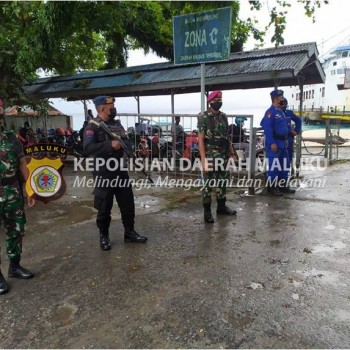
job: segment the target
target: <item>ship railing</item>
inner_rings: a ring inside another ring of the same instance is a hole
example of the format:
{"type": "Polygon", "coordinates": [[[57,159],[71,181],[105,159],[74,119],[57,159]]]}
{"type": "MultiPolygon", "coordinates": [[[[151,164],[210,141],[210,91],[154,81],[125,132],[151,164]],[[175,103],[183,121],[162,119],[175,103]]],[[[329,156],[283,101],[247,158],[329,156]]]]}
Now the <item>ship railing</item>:
{"type": "Polygon", "coordinates": [[[345,115],[346,114],[350,114],[350,110],[347,110],[346,106],[344,105],[338,105],[334,106],[327,106],[327,109],[323,109],[322,112],[326,112],[325,111],[329,114],[332,114],[337,115],[341,114],[345,115]]]}
{"type": "MultiPolygon", "coordinates": [[[[332,114],[337,115],[345,115],[350,114],[350,110],[344,105],[335,105],[337,106],[317,107],[308,107],[304,106],[303,108],[303,112],[314,112],[322,114],[322,113],[326,113],[332,115],[332,114]]],[[[293,107],[291,109],[295,112],[299,112],[299,108],[297,107],[291,106],[293,107]]]]}

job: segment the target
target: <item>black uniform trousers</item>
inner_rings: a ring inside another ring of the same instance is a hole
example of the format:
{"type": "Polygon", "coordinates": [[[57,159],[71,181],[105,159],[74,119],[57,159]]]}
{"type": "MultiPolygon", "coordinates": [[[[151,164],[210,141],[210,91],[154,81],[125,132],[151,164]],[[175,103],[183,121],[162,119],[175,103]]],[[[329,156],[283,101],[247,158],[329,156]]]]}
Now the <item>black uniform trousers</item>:
{"type": "Polygon", "coordinates": [[[119,180],[117,184],[112,186],[95,188],[94,206],[98,211],[96,221],[97,226],[101,232],[107,233],[111,222],[111,211],[113,206],[114,198],[116,198],[121,214],[122,223],[126,232],[133,230],[134,228],[135,210],[134,197],[131,184],[129,182],[129,178],[123,174],[122,179],[119,180]]]}

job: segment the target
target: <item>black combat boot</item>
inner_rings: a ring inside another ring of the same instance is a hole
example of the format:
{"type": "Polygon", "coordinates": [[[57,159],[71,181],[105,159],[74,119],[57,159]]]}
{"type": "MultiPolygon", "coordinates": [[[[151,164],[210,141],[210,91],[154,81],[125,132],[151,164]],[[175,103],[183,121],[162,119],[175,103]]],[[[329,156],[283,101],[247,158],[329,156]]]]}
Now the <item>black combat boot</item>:
{"type": "Polygon", "coordinates": [[[234,210],[227,207],[225,203],[226,203],[226,199],[217,199],[217,211],[216,211],[218,215],[236,215],[237,212],[234,210]]]}
{"type": "Polygon", "coordinates": [[[100,234],[100,246],[102,250],[111,250],[111,245],[109,235],[108,229],[107,231],[102,231],[101,229],[100,234]]]}
{"type": "Polygon", "coordinates": [[[34,275],[31,271],[30,271],[24,268],[19,264],[20,260],[21,259],[10,259],[10,261],[8,273],[8,277],[10,278],[29,279],[35,276],[34,275]]]}
{"type": "Polygon", "coordinates": [[[274,187],[270,186],[272,187],[267,187],[267,193],[271,195],[276,197],[280,197],[284,195],[283,194],[278,187],[274,187]]]}
{"type": "Polygon", "coordinates": [[[5,279],[3,275],[0,270],[0,295],[3,294],[7,293],[9,291],[8,286],[5,279]]]}
{"type": "Polygon", "coordinates": [[[145,236],[142,236],[137,233],[134,229],[127,229],[126,227],[124,235],[124,242],[143,243],[144,243],[149,239],[145,236]]]}
{"type": "Polygon", "coordinates": [[[205,203],[204,205],[203,203],[204,211],[204,221],[207,223],[214,223],[214,219],[211,212],[211,204],[209,203],[205,203]]]}
{"type": "Polygon", "coordinates": [[[296,191],[295,190],[290,188],[291,187],[285,186],[287,187],[279,187],[279,191],[286,194],[295,194],[296,191]]]}

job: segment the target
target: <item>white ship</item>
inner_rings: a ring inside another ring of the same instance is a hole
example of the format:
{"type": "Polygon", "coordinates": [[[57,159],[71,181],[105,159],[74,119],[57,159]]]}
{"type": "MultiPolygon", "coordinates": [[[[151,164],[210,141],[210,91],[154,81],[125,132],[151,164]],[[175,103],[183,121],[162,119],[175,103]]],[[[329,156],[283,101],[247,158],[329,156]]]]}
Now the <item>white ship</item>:
{"type": "Polygon", "coordinates": [[[299,87],[293,87],[284,95],[288,98],[289,107],[295,111],[299,111],[300,98],[303,97],[303,120],[305,124],[319,124],[323,123],[328,119],[338,119],[342,123],[350,123],[350,45],[336,48],[325,61],[322,65],[326,75],[325,84],[304,85],[303,90],[303,96],[301,96],[299,87]]]}

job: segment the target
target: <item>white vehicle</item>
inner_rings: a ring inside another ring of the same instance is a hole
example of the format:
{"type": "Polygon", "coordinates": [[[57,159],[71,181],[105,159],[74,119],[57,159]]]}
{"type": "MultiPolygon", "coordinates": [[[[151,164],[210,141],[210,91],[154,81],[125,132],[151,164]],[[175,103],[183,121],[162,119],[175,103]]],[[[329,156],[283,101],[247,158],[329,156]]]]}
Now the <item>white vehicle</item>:
{"type": "Polygon", "coordinates": [[[296,86],[289,90],[285,90],[285,95],[288,99],[289,107],[295,111],[299,111],[300,98],[303,97],[303,120],[305,124],[319,124],[324,123],[326,119],[340,119],[341,123],[350,123],[350,45],[336,48],[325,61],[322,65],[326,75],[325,84],[304,85],[303,90],[303,96],[301,96],[300,88],[296,86]]]}

